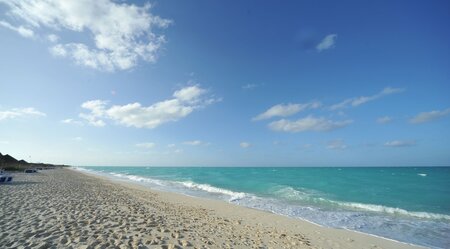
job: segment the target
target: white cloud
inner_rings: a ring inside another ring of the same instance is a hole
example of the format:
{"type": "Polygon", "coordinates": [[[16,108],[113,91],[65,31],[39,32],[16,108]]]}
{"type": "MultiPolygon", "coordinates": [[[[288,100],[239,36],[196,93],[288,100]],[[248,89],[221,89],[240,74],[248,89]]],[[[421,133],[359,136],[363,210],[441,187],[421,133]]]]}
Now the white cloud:
{"type": "Polygon", "coordinates": [[[63,119],[65,120],[61,120],[61,123],[67,124],[71,124],[75,122],[75,120],[71,119],[63,119]]]}
{"type": "Polygon", "coordinates": [[[336,139],[338,140],[332,140],[327,143],[327,148],[329,149],[338,150],[342,150],[347,148],[347,145],[340,139],[336,139]]]}
{"type": "Polygon", "coordinates": [[[247,148],[251,147],[251,144],[248,142],[242,142],[239,144],[241,148],[247,148]]]}
{"type": "Polygon", "coordinates": [[[435,110],[428,112],[424,112],[420,113],[411,119],[410,120],[411,123],[415,124],[428,122],[433,121],[442,117],[446,116],[450,114],[450,108],[441,111],[435,110]]]}
{"type": "MultiPolygon", "coordinates": [[[[22,26],[16,27],[9,27],[24,36],[33,36],[35,30],[49,29],[58,32],[72,32],[76,34],[87,33],[93,40],[88,43],[80,43],[79,39],[57,44],[50,49],[54,55],[71,58],[78,64],[96,69],[110,71],[131,69],[141,60],[152,62],[156,61],[158,51],[165,42],[165,37],[155,32],[156,29],[165,29],[172,22],[150,13],[151,5],[146,3],[143,7],[132,4],[120,3],[110,0],[100,0],[94,1],[86,0],[70,1],[48,0],[41,1],[33,0],[11,1],[0,0],[9,7],[7,14],[13,21],[21,21],[33,30],[22,26]]],[[[2,26],[6,26],[10,23],[3,22],[2,26]]],[[[76,35],[71,35],[63,38],[76,37],[76,35]]],[[[50,41],[57,42],[54,36],[50,41]]]]}
{"type": "Polygon", "coordinates": [[[199,140],[194,140],[192,141],[185,141],[184,144],[194,146],[201,145],[203,142],[199,140]]]}
{"type": "Polygon", "coordinates": [[[29,108],[15,108],[8,110],[4,111],[0,111],[0,121],[8,119],[13,119],[21,117],[30,117],[34,116],[35,117],[39,117],[46,116],[46,114],[37,110],[36,109],[32,107],[27,107],[29,108]]]}
{"type": "Polygon", "coordinates": [[[406,89],[400,88],[396,88],[386,87],[380,92],[374,95],[370,96],[363,96],[351,98],[345,100],[339,103],[333,105],[328,109],[333,110],[337,110],[346,108],[351,107],[355,107],[366,103],[380,98],[389,95],[402,92],[406,89]]]}
{"type": "Polygon", "coordinates": [[[82,104],[81,107],[86,109],[91,110],[92,114],[97,116],[101,116],[104,113],[106,104],[108,103],[107,101],[97,100],[93,100],[91,101],[87,101],[82,104]]]}
{"type": "Polygon", "coordinates": [[[50,53],[51,53],[55,56],[57,56],[64,57],[68,55],[68,53],[65,48],[61,45],[57,45],[51,48],[50,49],[50,53]]]}
{"type": "Polygon", "coordinates": [[[133,126],[139,128],[155,128],[162,124],[180,119],[190,114],[194,109],[192,106],[184,105],[177,99],[172,99],[170,100],[162,101],[147,107],[143,106],[139,103],[134,103],[121,106],[119,105],[115,105],[106,111],[106,115],[110,118],[126,126],[133,126]]]}
{"type": "Polygon", "coordinates": [[[49,41],[51,42],[54,43],[58,42],[59,38],[60,37],[54,34],[51,34],[47,35],[48,42],[49,41]]]}
{"type": "Polygon", "coordinates": [[[182,101],[188,102],[195,103],[199,101],[199,97],[205,93],[206,93],[206,90],[199,87],[197,86],[199,85],[194,85],[192,86],[186,87],[174,92],[173,97],[174,97],[179,100],[182,101]]]}
{"type": "Polygon", "coordinates": [[[322,103],[316,101],[312,102],[303,104],[278,104],[270,108],[252,119],[254,121],[269,119],[275,117],[285,117],[293,115],[301,111],[303,111],[309,109],[315,109],[320,107],[322,103]]]}
{"type": "Polygon", "coordinates": [[[177,146],[174,144],[168,144],[167,147],[169,148],[173,148],[177,146]]]}
{"type": "Polygon", "coordinates": [[[1,26],[8,29],[12,30],[16,32],[20,35],[27,38],[31,38],[34,37],[34,33],[33,30],[27,28],[23,26],[14,26],[9,23],[5,21],[0,21],[0,26],[1,26]]]}
{"type": "Polygon", "coordinates": [[[377,123],[382,124],[386,124],[391,122],[392,120],[392,118],[388,116],[382,116],[384,117],[379,117],[376,121],[377,123]]]}
{"type": "Polygon", "coordinates": [[[155,147],[156,145],[155,143],[151,142],[148,142],[144,143],[138,143],[134,146],[141,148],[147,149],[151,149],[155,147]]]}
{"type": "Polygon", "coordinates": [[[71,124],[76,125],[83,126],[83,123],[80,121],[68,118],[68,119],[61,120],[61,123],[67,124],[71,124]]]}
{"type": "Polygon", "coordinates": [[[81,113],[80,115],[79,113],[79,117],[85,119],[90,125],[98,127],[104,127],[106,124],[103,120],[97,119],[98,118],[92,115],[86,114],[81,113]]]}
{"type": "Polygon", "coordinates": [[[81,137],[74,137],[72,140],[79,142],[83,140],[83,138],[81,137]]]}
{"type": "Polygon", "coordinates": [[[416,145],[416,141],[412,140],[407,141],[397,140],[392,140],[394,141],[389,141],[384,144],[384,146],[391,147],[407,147],[416,145]]]}
{"type": "Polygon", "coordinates": [[[106,125],[106,124],[103,120],[99,119],[105,117],[106,106],[108,102],[107,101],[97,100],[93,100],[91,101],[87,101],[83,103],[82,103],[81,107],[89,110],[90,112],[89,114],[81,113],[80,112],[79,117],[85,119],[91,125],[98,127],[102,127],[106,125]]]}
{"type": "Polygon", "coordinates": [[[334,47],[337,38],[337,34],[328,34],[330,35],[325,36],[323,40],[316,46],[317,51],[320,52],[324,50],[330,49],[334,47]]]}
{"type": "Polygon", "coordinates": [[[323,117],[317,118],[312,116],[308,116],[294,121],[283,119],[276,121],[272,122],[268,125],[270,129],[275,130],[273,131],[292,132],[317,131],[328,131],[344,127],[354,122],[351,120],[335,121],[327,119],[323,117]]]}
{"type": "Polygon", "coordinates": [[[187,116],[197,109],[202,108],[217,101],[217,99],[204,96],[207,91],[198,85],[183,88],[177,91],[173,94],[174,98],[155,103],[149,106],[142,106],[139,102],[123,105],[117,105],[107,108],[107,101],[95,100],[85,102],[81,105],[91,113],[81,113],[80,117],[87,120],[91,125],[98,126],[104,126],[106,123],[102,120],[107,119],[116,121],[120,124],[130,127],[145,128],[153,129],[168,122],[174,122],[187,116]]]}

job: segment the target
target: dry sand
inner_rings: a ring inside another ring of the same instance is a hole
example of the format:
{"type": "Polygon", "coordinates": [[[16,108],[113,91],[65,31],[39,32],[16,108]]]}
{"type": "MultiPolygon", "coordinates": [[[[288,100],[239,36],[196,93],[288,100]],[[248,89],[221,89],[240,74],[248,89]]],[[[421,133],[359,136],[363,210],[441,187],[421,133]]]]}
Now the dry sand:
{"type": "Polygon", "coordinates": [[[67,169],[58,169],[32,174],[15,174],[14,184],[0,185],[0,248],[278,248],[420,248],[372,236],[340,229],[324,228],[311,223],[234,205],[219,201],[209,200],[150,190],[138,185],[116,182],[67,169]]]}

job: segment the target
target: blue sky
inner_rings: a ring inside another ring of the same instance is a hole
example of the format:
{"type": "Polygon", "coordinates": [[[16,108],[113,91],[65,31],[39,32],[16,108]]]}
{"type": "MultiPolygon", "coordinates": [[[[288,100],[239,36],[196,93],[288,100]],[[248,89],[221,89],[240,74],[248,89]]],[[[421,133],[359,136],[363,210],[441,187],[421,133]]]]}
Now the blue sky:
{"type": "Polygon", "coordinates": [[[273,1],[244,1],[233,3],[226,1],[181,1],[123,2],[106,0],[98,1],[0,1],[0,151],[25,160],[78,165],[221,166],[365,166],[450,165],[450,33],[446,24],[450,22],[449,3],[445,1],[291,1],[283,4],[273,1]]]}

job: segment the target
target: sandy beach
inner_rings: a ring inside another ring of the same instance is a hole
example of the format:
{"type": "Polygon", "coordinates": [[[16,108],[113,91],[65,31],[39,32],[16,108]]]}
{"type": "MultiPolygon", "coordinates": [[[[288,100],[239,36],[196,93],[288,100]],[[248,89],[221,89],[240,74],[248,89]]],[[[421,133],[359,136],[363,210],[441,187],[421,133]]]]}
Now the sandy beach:
{"type": "Polygon", "coordinates": [[[142,186],[120,182],[113,182],[105,178],[89,175],[68,169],[45,170],[35,174],[15,174],[14,184],[0,185],[0,248],[7,248],[421,248],[410,245],[368,235],[340,229],[325,228],[305,221],[290,218],[234,205],[220,201],[210,200],[151,190],[142,186]]]}

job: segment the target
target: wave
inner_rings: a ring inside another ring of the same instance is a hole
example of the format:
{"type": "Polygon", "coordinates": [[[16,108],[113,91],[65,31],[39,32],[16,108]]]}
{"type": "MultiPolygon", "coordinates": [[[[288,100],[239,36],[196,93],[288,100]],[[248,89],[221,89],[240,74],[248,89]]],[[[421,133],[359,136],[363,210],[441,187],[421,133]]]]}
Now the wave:
{"type": "Polygon", "coordinates": [[[332,202],[340,206],[351,208],[368,211],[375,212],[379,212],[397,215],[401,215],[414,217],[418,218],[433,219],[439,220],[441,219],[450,220],[450,215],[439,214],[424,212],[420,212],[408,211],[404,209],[384,206],[383,205],[367,204],[347,202],[343,202],[333,201],[329,201],[332,202]]]}
{"type": "Polygon", "coordinates": [[[248,194],[241,192],[236,192],[229,190],[216,187],[206,184],[200,184],[192,182],[178,182],[181,184],[186,187],[190,189],[205,191],[209,193],[226,195],[231,197],[228,201],[233,201],[238,200],[244,198],[248,196],[248,194]]]}
{"type": "Polygon", "coordinates": [[[93,173],[96,171],[88,169],[81,167],[69,167],[72,169],[80,171],[92,172],[93,173]]]}
{"type": "Polygon", "coordinates": [[[164,181],[161,180],[144,177],[137,176],[133,175],[124,174],[116,173],[111,172],[110,174],[116,177],[121,178],[122,178],[136,182],[147,183],[155,184],[157,185],[164,186],[166,185],[164,181]]]}
{"type": "Polygon", "coordinates": [[[122,173],[111,172],[107,173],[101,170],[93,170],[80,167],[71,167],[76,170],[88,172],[89,173],[112,177],[126,180],[130,180],[136,182],[146,183],[150,183],[162,186],[166,184],[161,180],[143,177],[138,176],[134,175],[130,175],[126,173],[122,174],[122,173]]]}
{"type": "MultiPolygon", "coordinates": [[[[197,183],[190,181],[182,182],[184,181],[178,181],[160,180],[151,178],[113,172],[110,172],[106,175],[112,176],[117,179],[117,178],[121,179],[128,180],[135,182],[148,183],[159,186],[169,188],[173,187],[177,188],[181,187],[188,190],[205,192],[210,194],[223,195],[227,197],[228,201],[233,202],[244,198],[250,195],[242,192],[235,192],[230,190],[212,186],[208,184],[203,184],[197,183]]],[[[99,171],[82,168],[78,167],[74,167],[74,169],[91,173],[95,174],[99,174],[99,171]]]]}
{"type": "Polygon", "coordinates": [[[154,185],[158,185],[167,188],[175,187],[176,188],[181,186],[187,189],[197,191],[201,191],[206,192],[212,194],[218,194],[227,196],[229,201],[233,201],[241,199],[247,196],[246,193],[238,192],[233,192],[233,191],[216,187],[206,184],[201,184],[193,182],[187,181],[189,182],[184,182],[165,180],[161,180],[145,177],[116,173],[111,172],[110,174],[116,177],[137,182],[146,183],[150,183],[154,185]]]}
{"type": "Polygon", "coordinates": [[[295,189],[291,187],[283,187],[273,192],[278,197],[292,201],[301,201],[306,202],[304,204],[319,204],[319,206],[338,206],[347,209],[365,211],[373,212],[378,213],[384,213],[392,215],[400,215],[413,217],[418,218],[440,220],[450,220],[450,215],[432,213],[426,212],[410,211],[403,209],[395,207],[391,207],[380,205],[372,204],[368,204],[353,202],[349,202],[337,201],[321,197],[322,194],[320,192],[302,189],[302,190],[295,189]]]}
{"type": "Polygon", "coordinates": [[[278,186],[279,189],[277,189],[272,192],[276,195],[274,196],[280,197],[284,199],[297,201],[302,200],[312,200],[312,191],[294,189],[293,187],[283,186],[278,186]]]}

